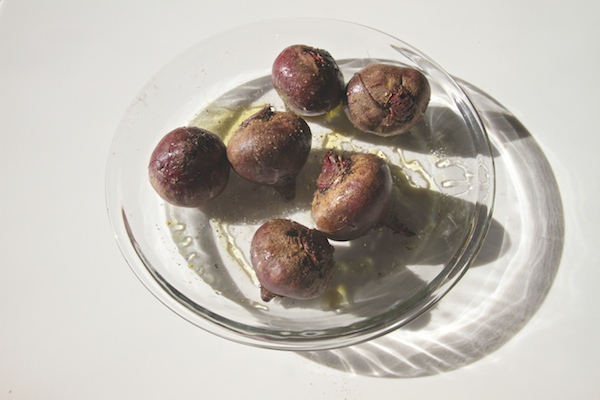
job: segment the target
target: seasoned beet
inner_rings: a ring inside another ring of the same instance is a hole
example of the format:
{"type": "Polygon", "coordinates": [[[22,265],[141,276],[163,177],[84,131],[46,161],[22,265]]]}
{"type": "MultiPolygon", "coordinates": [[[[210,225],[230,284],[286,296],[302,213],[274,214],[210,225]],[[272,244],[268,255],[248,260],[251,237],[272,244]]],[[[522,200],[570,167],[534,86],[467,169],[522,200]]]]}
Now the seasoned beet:
{"type": "Polygon", "coordinates": [[[334,249],[322,233],[293,221],[285,219],[274,219],[265,223],[256,231],[251,243],[251,262],[261,286],[261,298],[267,302],[276,297],[287,297],[297,299],[309,299],[321,296],[331,281],[334,263],[333,256],[334,249]]]}
{"type": "Polygon", "coordinates": [[[272,82],[275,89],[290,110],[302,116],[314,116],[323,114],[337,107],[342,101],[344,94],[344,85],[343,76],[335,60],[327,51],[304,45],[293,45],[284,49],[276,58],[272,67],[272,82]]]}
{"type": "Polygon", "coordinates": [[[312,136],[309,126],[302,118],[290,112],[277,112],[271,106],[267,106],[243,122],[232,136],[227,147],[227,156],[233,168],[242,178],[262,185],[274,187],[282,195],[285,200],[292,200],[295,196],[296,177],[305,164],[311,148],[312,136]]]}
{"type": "Polygon", "coordinates": [[[415,69],[383,64],[372,64],[363,68],[352,77],[348,83],[346,90],[346,101],[345,110],[348,117],[353,124],[361,130],[381,136],[392,136],[406,133],[422,120],[430,99],[430,86],[424,75],[415,69]]]}
{"type": "Polygon", "coordinates": [[[186,207],[199,207],[219,195],[225,189],[229,178],[230,166],[226,156],[226,147],[220,138],[211,132],[195,127],[179,127],[168,133],[162,138],[155,148],[151,156],[148,168],[150,183],[162,199],[174,205],[186,207]]]}
{"type": "Polygon", "coordinates": [[[321,172],[317,180],[317,186],[312,203],[312,215],[318,229],[334,240],[349,240],[357,238],[365,234],[375,226],[381,224],[383,219],[387,214],[392,198],[392,177],[389,167],[385,161],[373,154],[353,154],[349,156],[344,156],[329,150],[325,155],[321,172]]]}

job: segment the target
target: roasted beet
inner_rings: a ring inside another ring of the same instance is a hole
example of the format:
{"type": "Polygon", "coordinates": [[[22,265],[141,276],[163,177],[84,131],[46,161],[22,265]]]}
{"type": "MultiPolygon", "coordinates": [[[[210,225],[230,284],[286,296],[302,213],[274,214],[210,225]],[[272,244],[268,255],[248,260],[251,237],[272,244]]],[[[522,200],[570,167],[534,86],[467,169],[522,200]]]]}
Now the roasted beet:
{"type": "Polygon", "coordinates": [[[311,147],[312,135],[309,126],[302,118],[290,112],[275,111],[271,106],[265,106],[263,109],[244,121],[232,136],[227,146],[227,156],[234,170],[245,179],[262,185],[274,187],[286,200],[292,200],[295,196],[296,177],[306,162],[311,147]]]}
{"type": "Polygon", "coordinates": [[[330,151],[325,154],[321,172],[317,180],[317,186],[312,203],[312,215],[318,229],[334,240],[349,240],[357,238],[365,234],[375,226],[381,224],[387,213],[391,203],[392,193],[392,178],[389,166],[384,160],[373,154],[353,154],[349,156],[344,156],[330,151]]]}
{"type": "Polygon", "coordinates": [[[226,156],[226,147],[220,138],[211,132],[195,127],[181,127],[175,129],[164,136],[157,145],[151,156],[148,169],[150,183],[162,199],[177,206],[192,207],[201,206],[221,193],[225,188],[228,182],[230,170],[230,166],[226,156]]]}
{"type": "Polygon", "coordinates": [[[321,296],[331,281],[334,263],[333,256],[334,249],[322,233],[293,221],[285,219],[274,219],[265,223],[256,231],[251,243],[251,262],[261,286],[261,298],[265,301],[269,301],[274,297],[287,297],[297,299],[309,299],[321,296]]]}
{"type": "Polygon", "coordinates": [[[421,121],[428,105],[430,97],[430,86],[424,75],[415,69],[383,64],[372,64],[363,68],[352,77],[348,83],[346,90],[346,103],[345,110],[351,122],[361,130],[381,136],[393,136],[407,132],[421,121]]]}
{"type": "Polygon", "coordinates": [[[314,116],[323,114],[337,107],[342,101],[344,93],[344,85],[343,76],[335,60],[327,51],[304,45],[293,45],[284,49],[276,58],[272,67],[272,82],[275,89],[290,110],[302,116],[314,116]]]}

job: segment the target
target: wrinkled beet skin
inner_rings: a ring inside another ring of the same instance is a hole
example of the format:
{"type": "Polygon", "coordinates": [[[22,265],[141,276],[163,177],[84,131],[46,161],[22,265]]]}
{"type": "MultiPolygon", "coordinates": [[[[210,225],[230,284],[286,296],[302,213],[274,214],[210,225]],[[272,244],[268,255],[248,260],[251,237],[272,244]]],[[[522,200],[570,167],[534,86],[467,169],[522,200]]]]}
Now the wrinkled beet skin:
{"type": "Polygon", "coordinates": [[[242,178],[262,185],[274,187],[286,201],[295,198],[295,184],[297,175],[306,162],[311,148],[312,136],[309,126],[302,118],[292,113],[275,111],[270,106],[266,106],[260,111],[244,121],[232,136],[227,146],[227,156],[233,168],[242,178]]]}
{"type": "Polygon", "coordinates": [[[317,229],[321,231],[331,239],[343,241],[355,239],[365,234],[376,225],[382,224],[391,203],[393,182],[389,167],[385,161],[372,154],[353,154],[348,157],[330,151],[324,156],[322,170],[317,180],[317,188],[314,194],[312,204],[312,214],[317,229]]]}
{"type": "Polygon", "coordinates": [[[335,60],[327,51],[304,45],[294,45],[288,47],[281,52],[275,60],[272,67],[272,82],[275,89],[286,105],[288,109],[302,116],[315,116],[323,114],[337,107],[342,102],[344,95],[344,78],[335,60]]]}
{"type": "Polygon", "coordinates": [[[267,302],[276,297],[287,297],[297,299],[310,299],[322,295],[328,286],[332,277],[334,264],[333,255],[334,249],[322,233],[293,221],[285,219],[274,219],[265,223],[256,231],[251,243],[251,262],[261,286],[261,298],[267,302]]]}
{"type": "Polygon", "coordinates": [[[148,169],[150,183],[161,198],[174,205],[186,207],[198,207],[203,205],[220,194],[225,188],[229,180],[230,166],[226,156],[226,147],[220,138],[211,132],[195,127],[179,127],[166,134],[156,146],[150,158],[148,169]]]}
{"type": "Polygon", "coordinates": [[[352,123],[361,130],[381,136],[393,136],[405,133],[422,121],[430,99],[430,86],[424,75],[415,69],[382,64],[372,64],[363,68],[350,79],[346,88],[345,112],[352,123]]]}

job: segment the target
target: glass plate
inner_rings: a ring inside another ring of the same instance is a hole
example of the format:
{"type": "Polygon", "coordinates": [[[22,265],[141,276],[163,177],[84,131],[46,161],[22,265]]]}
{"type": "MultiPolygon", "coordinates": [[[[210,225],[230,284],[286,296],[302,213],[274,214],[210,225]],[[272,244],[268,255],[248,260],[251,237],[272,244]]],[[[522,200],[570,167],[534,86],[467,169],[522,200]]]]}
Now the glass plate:
{"type": "Polygon", "coordinates": [[[248,24],[203,40],[165,66],[141,91],[126,112],[114,138],[107,166],[106,191],[108,211],[120,249],[137,277],[163,303],[190,322],[210,332],[241,343],[276,349],[311,350],[348,346],[386,333],[418,317],[447,293],[473,262],[490,224],[494,198],[494,165],[488,137],[468,97],[448,74],[419,50],[386,34],[364,26],[336,20],[294,18],[248,24]],[[287,203],[272,189],[245,182],[232,171],[227,189],[211,204],[197,209],[175,207],[162,201],[148,183],[147,168],[150,154],[160,139],[173,128],[186,125],[200,126],[221,136],[225,142],[242,121],[267,103],[283,111],[283,104],[271,86],[270,73],[272,62],[282,49],[293,44],[304,44],[328,50],[338,63],[346,81],[363,66],[375,62],[407,66],[420,70],[428,79],[433,93],[423,122],[407,134],[391,138],[374,137],[352,128],[341,107],[323,116],[306,118],[313,135],[311,155],[298,178],[296,200],[287,203]],[[323,297],[311,300],[276,299],[265,304],[260,298],[258,284],[249,261],[250,242],[255,229],[271,218],[289,218],[314,228],[309,208],[324,151],[332,149],[375,153],[387,160],[394,174],[394,188],[407,232],[396,235],[385,228],[373,229],[367,236],[348,242],[331,242],[335,248],[335,268],[333,281],[323,297]]]}

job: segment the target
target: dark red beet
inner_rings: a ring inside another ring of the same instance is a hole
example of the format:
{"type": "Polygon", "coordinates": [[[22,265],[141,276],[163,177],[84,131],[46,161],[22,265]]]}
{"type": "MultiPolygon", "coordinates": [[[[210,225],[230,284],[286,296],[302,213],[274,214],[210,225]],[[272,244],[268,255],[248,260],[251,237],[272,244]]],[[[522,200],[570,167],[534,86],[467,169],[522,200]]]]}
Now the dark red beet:
{"type": "Polygon", "coordinates": [[[337,107],[342,101],[344,94],[344,85],[343,76],[335,60],[327,51],[304,45],[292,45],[283,50],[274,61],[272,68],[272,82],[275,89],[290,110],[302,116],[314,116],[323,114],[337,107]]]}
{"type": "Polygon", "coordinates": [[[211,132],[195,127],[180,127],[166,134],[157,145],[151,156],[148,168],[150,183],[162,199],[174,205],[186,207],[196,207],[201,206],[217,196],[225,189],[229,178],[230,166],[226,156],[226,147],[220,138],[211,132]]]}
{"type": "Polygon", "coordinates": [[[297,299],[308,299],[317,297],[323,294],[331,281],[334,263],[333,256],[334,249],[329,243],[325,235],[320,232],[293,221],[285,219],[273,219],[262,225],[256,232],[252,239],[250,255],[253,268],[261,285],[261,298],[267,302],[276,297],[287,297],[297,299]]]}
{"type": "Polygon", "coordinates": [[[274,111],[272,107],[266,106],[260,111],[244,121],[232,136],[227,146],[227,156],[233,168],[242,178],[262,185],[274,187],[282,195],[285,200],[292,200],[295,196],[296,177],[306,162],[311,148],[312,136],[309,126],[302,118],[292,113],[274,111]]]}
{"type": "Polygon", "coordinates": [[[334,240],[349,240],[357,238],[365,234],[375,226],[381,224],[389,209],[392,198],[392,177],[389,167],[385,161],[373,154],[353,154],[349,156],[342,156],[330,150],[324,157],[322,169],[317,181],[317,186],[312,203],[312,215],[318,229],[334,240]]]}
{"type": "Polygon", "coordinates": [[[422,120],[430,99],[430,86],[424,75],[415,69],[383,64],[373,64],[365,67],[355,74],[348,83],[346,90],[346,103],[345,110],[348,117],[353,124],[361,130],[381,136],[392,136],[406,133],[422,120]]]}

